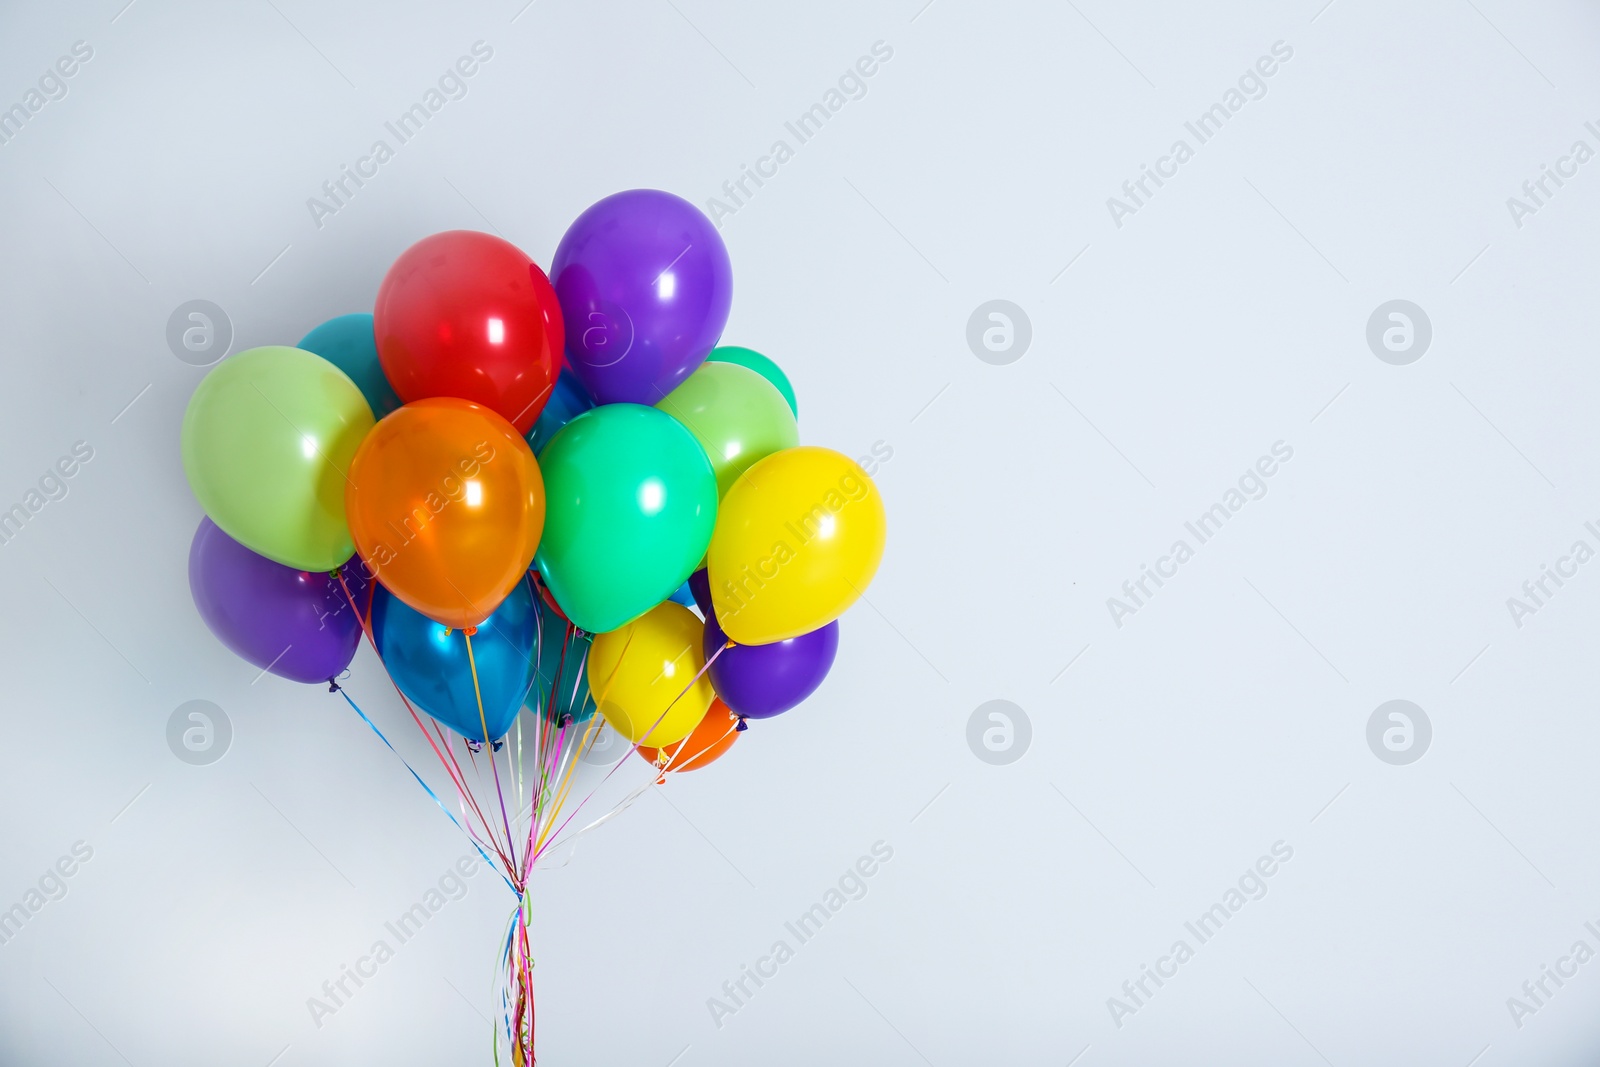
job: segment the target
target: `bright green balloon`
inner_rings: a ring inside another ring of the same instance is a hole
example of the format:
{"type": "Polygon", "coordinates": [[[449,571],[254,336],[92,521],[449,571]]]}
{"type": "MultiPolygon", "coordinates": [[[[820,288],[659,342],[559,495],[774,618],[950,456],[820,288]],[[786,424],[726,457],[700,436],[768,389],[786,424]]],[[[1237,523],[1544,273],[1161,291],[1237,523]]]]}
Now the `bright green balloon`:
{"type": "Polygon", "coordinates": [[[780,393],[756,372],[733,363],[705,363],[655,406],[683,423],[704,450],[716,475],[719,498],[747,468],[770,454],[799,445],[798,424],[780,393]]]}
{"type": "Polygon", "coordinates": [[[764,378],[778,390],[787,402],[792,414],[798,417],[796,396],[792,386],[783,370],[771,359],[752,349],[736,346],[726,346],[713,349],[706,361],[739,365],[753,370],[764,378]]]}
{"type": "Polygon", "coordinates": [[[535,562],[556,602],[575,625],[591,633],[609,632],[628,623],[672,595],[698,566],[707,549],[715,523],[718,499],[717,481],[706,455],[693,436],[675,419],[651,407],[618,402],[585,411],[561,428],[539,455],[547,506],[545,524],[535,562]]]}
{"type": "Polygon", "coordinates": [[[309,352],[282,346],[266,346],[239,353],[211,370],[193,393],[182,421],[181,448],[186,478],[203,509],[224,532],[259,554],[296,569],[325,572],[347,561],[355,551],[345,518],[346,473],[357,448],[375,421],[361,390],[336,366],[309,352]]]}

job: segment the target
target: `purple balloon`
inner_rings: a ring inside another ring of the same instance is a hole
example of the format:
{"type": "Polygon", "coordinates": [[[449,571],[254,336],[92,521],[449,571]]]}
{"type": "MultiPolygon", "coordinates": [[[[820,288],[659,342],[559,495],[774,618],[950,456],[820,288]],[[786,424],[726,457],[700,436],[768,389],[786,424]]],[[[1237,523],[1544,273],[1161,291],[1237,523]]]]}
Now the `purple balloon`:
{"type": "Polygon", "coordinates": [[[711,619],[713,615],[712,598],[710,593],[708,572],[704,567],[692,573],[687,581],[696,605],[704,619],[711,619]]]}
{"type": "MultiPolygon", "coordinates": [[[[791,639],[762,645],[739,645],[723,650],[709,669],[712,684],[718,696],[736,713],[747,718],[770,718],[795,707],[819,687],[832,666],[838,647],[838,624],[836,620],[816,630],[791,639]]],[[[713,615],[708,614],[705,621],[703,652],[707,660],[728,641],[713,615]]]]}
{"type": "MultiPolygon", "coordinates": [[[[203,620],[228,649],[255,666],[297,682],[312,683],[331,680],[349,667],[363,633],[361,624],[338,580],[325,573],[298,571],[258,555],[224,533],[210,518],[203,518],[193,540],[189,558],[189,579],[192,596],[203,620]]],[[[356,602],[364,607],[366,585],[360,565],[346,564],[342,571],[356,602]]]]}
{"type": "Polygon", "coordinates": [[[639,189],[613,194],[590,207],[570,226],[557,248],[550,276],[558,296],[565,326],[567,363],[598,404],[627,402],[653,406],[699,367],[716,344],[727,321],[732,297],[732,271],[726,248],[711,221],[688,201],[660,190],[639,189]]]}

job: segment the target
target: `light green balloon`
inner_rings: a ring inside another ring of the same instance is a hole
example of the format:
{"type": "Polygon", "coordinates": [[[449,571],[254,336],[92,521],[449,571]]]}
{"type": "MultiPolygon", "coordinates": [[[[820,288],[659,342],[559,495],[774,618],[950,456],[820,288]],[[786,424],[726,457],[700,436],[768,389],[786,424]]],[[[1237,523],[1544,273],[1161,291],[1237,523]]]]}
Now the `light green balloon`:
{"type": "Polygon", "coordinates": [[[738,346],[723,346],[713,349],[707,358],[707,362],[720,362],[740,365],[755,371],[776,388],[784,397],[791,411],[798,418],[796,395],[790,382],[783,370],[770,358],[752,349],[738,346]]]}
{"type": "Polygon", "coordinates": [[[267,346],[241,352],[211,369],[193,394],[183,417],[181,448],[186,477],[202,508],[224,532],[256,553],[299,570],[326,572],[346,562],[355,551],[345,516],[346,475],[359,444],[374,424],[372,413],[358,386],[336,366],[309,352],[284,346],[267,346]]]}
{"type": "Polygon", "coordinates": [[[703,447],[716,475],[719,498],[747,468],[768,455],[799,445],[797,422],[783,395],[756,371],[730,362],[707,362],[692,373],[686,380],[654,406],[680,421],[703,447]]]}

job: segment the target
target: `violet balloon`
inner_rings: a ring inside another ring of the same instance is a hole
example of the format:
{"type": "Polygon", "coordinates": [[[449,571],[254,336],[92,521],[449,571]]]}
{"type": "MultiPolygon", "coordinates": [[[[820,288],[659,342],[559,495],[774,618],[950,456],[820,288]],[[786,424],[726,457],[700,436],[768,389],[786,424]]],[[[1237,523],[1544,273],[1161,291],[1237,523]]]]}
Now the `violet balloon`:
{"type": "MultiPolygon", "coordinates": [[[[838,624],[836,620],[818,629],[787,640],[761,645],[737,645],[723,650],[709,669],[715,693],[736,713],[746,718],[770,718],[795,707],[819,687],[833,664],[838,649],[838,624]]],[[[703,650],[707,660],[728,641],[713,615],[706,615],[703,650]]]]}
{"type": "Polygon", "coordinates": [[[712,600],[710,593],[708,572],[706,568],[702,567],[691,574],[687,581],[695,605],[703,618],[709,618],[713,615],[712,600]]]}
{"type": "Polygon", "coordinates": [[[686,200],[660,190],[640,189],[617,193],[591,206],[570,226],[559,245],[550,270],[566,326],[567,362],[597,404],[627,402],[653,406],[705,361],[726,324],[732,299],[732,269],[726,249],[711,220],[686,200]]]}
{"type": "MultiPolygon", "coordinates": [[[[360,642],[363,627],[338,580],[325,573],[296,570],[256,554],[223,532],[210,518],[203,518],[192,542],[189,559],[189,579],[192,596],[203,621],[228,649],[255,666],[296,682],[311,683],[331,680],[348,668],[360,642]]],[[[366,587],[360,566],[345,566],[342,573],[358,605],[362,604],[366,587]]]]}

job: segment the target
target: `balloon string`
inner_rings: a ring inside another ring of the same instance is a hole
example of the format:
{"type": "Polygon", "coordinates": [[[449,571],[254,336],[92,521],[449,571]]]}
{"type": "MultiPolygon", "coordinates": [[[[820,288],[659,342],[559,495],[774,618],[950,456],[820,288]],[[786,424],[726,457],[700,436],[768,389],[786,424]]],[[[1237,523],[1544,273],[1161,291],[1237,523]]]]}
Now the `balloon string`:
{"type": "MultiPolygon", "coordinates": [[[[683,758],[682,763],[691,763],[696,759],[710,751],[728,737],[738,731],[738,719],[730,719],[729,726],[723,734],[700,749],[683,758]]],[[[687,736],[678,743],[664,765],[660,765],[660,769],[664,775],[666,771],[673,769],[673,765],[677,762],[683,748],[693,738],[692,734],[687,736]]]]}
{"type": "MultiPolygon", "coordinates": [[[[390,681],[416,725],[445,769],[460,797],[464,813],[470,805],[508,875],[515,868],[494,841],[491,825],[482,813],[475,798],[466,785],[464,776],[452,755],[446,755],[450,748],[446,742],[443,752],[430,734],[408,699],[389,675],[390,681]]],[[[362,617],[342,572],[337,570],[335,574],[350,604],[361,619],[364,633],[374,653],[382,664],[382,656],[376,644],[370,617],[370,608],[375,595],[375,588],[369,591],[369,615],[362,617]]],[[[476,843],[476,835],[468,831],[476,843]]],[[[441,733],[440,742],[444,741],[441,733]]]]}
{"type": "MultiPolygon", "coordinates": [[[[630,627],[623,648],[619,654],[617,662],[608,676],[600,694],[595,698],[597,710],[602,707],[620,671],[620,667],[629,650],[637,632],[636,628],[630,627]]],[[[573,770],[569,769],[568,773],[558,792],[555,803],[550,807],[550,818],[552,823],[559,813],[564,804],[573,776],[573,770]]],[[[535,847],[535,858],[544,851],[545,842],[551,838],[549,823],[541,829],[535,847]]],[[[578,809],[574,809],[573,816],[583,806],[581,802],[578,809]]],[[[559,826],[554,833],[560,833],[559,826]]],[[[567,822],[574,817],[569,815],[567,822]]],[[[610,777],[609,773],[602,783],[610,777]]]]}
{"type": "MultiPolygon", "coordinates": [[[[467,786],[465,773],[442,729],[435,721],[431,732],[391,675],[391,683],[460,795],[464,816],[469,808],[487,835],[488,844],[502,864],[501,878],[519,898],[507,944],[509,1014],[506,1021],[514,1062],[524,1067],[535,1065],[532,957],[529,929],[531,904],[526,886],[532,867],[532,830],[521,864],[517,860],[502,781],[487,728],[486,716],[470,631],[463,631],[484,740],[491,745],[489,760],[506,836],[504,848],[497,840],[474,792],[467,786]]],[[[342,689],[337,690],[399,760],[444,813],[465,834],[487,866],[494,865],[475,831],[457,818],[375,724],[342,689]]],[[[336,573],[347,599],[360,620],[364,635],[382,663],[370,621],[376,588],[369,590],[367,612],[361,612],[342,573],[336,573]]],[[[555,738],[556,755],[567,733],[563,729],[555,738]]],[[[520,721],[516,737],[517,756],[522,754],[520,721]]],[[[521,773],[517,771],[514,778],[520,797],[521,773]]],[[[498,1039],[494,1043],[496,1063],[498,1059],[498,1039]]],[[[547,744],[549,731],[540,734],[547,744]]]]}
{"type": "Polygon", "coordinates": [[[663,720],[680,699],[690,691],[710,669],[716,660],[727,648],[732,647],[731,641],[719,648],[709,657],[681,691],[666,707],[651,725],[638,742],[635,742],[629,754],[639,750],[643,743],[663,720]]]}
{"type": "MultiPolygon", "coordinates": [[[[568,649],[573,631],[572,625],[569,620],[563,637],[562,648],[558,660],[556,674],[551,684],[552,696],[558,691],[564,672],[568,649]]],[[[552,698],[550,710],[551,714],[559,719],[561,711],[555,706],[555,702],[552,698]]]]}
{"type": "MultiPolygon", "coordinates": [[[[709,657],[684,688],[667,706],[644,734],[640,742],[634,742],[631,748],[591,792],[583,798],[552,835],[547,835],[551,844],[607,781],[624,765],[628,756],[639,750],[643,738],[647,738],[666,716],[673,706],[699,682],[723,651],[732,646],[732,642],[728,642],[709,657]]],[[[627,652],[635,631],[630,631],[628,641],[618,659],[618,665],[613,670],[601,695],[597,700],[597,707],[602,706],[611,684],[620,672],[620,665],[627,652]]],[[[546,851],[546,835],[541,835],[538,853],[546,851]]],[[[585,829],[591,828],[620,809],[615,810],[585,829]]],[[[556,810],[561,809],[558,803],[556,810]]]]}
{"type": "MultiPolygon", "coordinates": [[[[492,746],[494,739],[489,737],[478,674],[476,667],[472,643],[472,632],[476,627],[470,627],[462,631],[466,646],[483,736],[486,745],[492,746]]],[[[494,748],[490,747],[489,758],[507,842],[508,851],[512,849],[514,838],[510,828],[501,780],[498,771],[498,762],[494,757],[494,748]]]]}
{"type": "Polygon", "coordinates": [[[530,839],[529,851],[525,857],[526,867],[530,872],[542,849],[542,845],[554,820],[564,805],[570,790],[570,784],[576,772],[579,756],[589,750],[603,720],[592,716],[584,725],[582,737],[572,741],[579,731],[571,727],[560,727],[550,747],[550,776],[556,781],[556,797],[552,803],[540,805],[537,840],[530,839]]]}
{"type": "MultiPolygon", "coordinates": [[[[468,836],[473,845],[488,866],[493,867],[493,863],[475,838],[459,821],[420,775],[394,747],[381,730],[350,696],[343,688],[330,681],[335,689],[393,754],[397,757],[428,795],[451,821],[468,836]]],[[[515,886],[502,876],[508,886],[515,892],[515,886]]]]}
{"type": "MultiPolygon", "coordinates": [[[[367,616],[362,618],[363,631],[372,649],[382,664],[382,656],[376,644],[370,620],[371,597],[369,597],[369,612],[367,616]]],[[[353,609],[355,609],[355,601],[341,572],[337,574],[338,579],[353,609]]],[[[396,691],[408,710],[412,710],[409,700],[395,683],[396,691]]],[[[441,762],[445,763],[447,774],[451,771],[450,761],[446,761],[443,755],[439,754],[438,748],[434,745],[436,755],[440,755],[441,762]]],[[[463,785],[464,779],[458,780],[456,775],[452,775],[452,779],[460,792],[463,785]]],[[[424,726],[423,730],[424,738],[429,740],[431,746],[432,740],[424,726]]],[[[375,588],[371,592],[375,598],[375,588]]],[[[417,718],[413,710],[413,719],[417,718]]],[[[455,772],[459,773],[458,765],[455,772]]],[[[359,609],[356,609],[359,617],[359,609]]],[[[419,727],[422,725],[418,720],[419,727]]]]}

